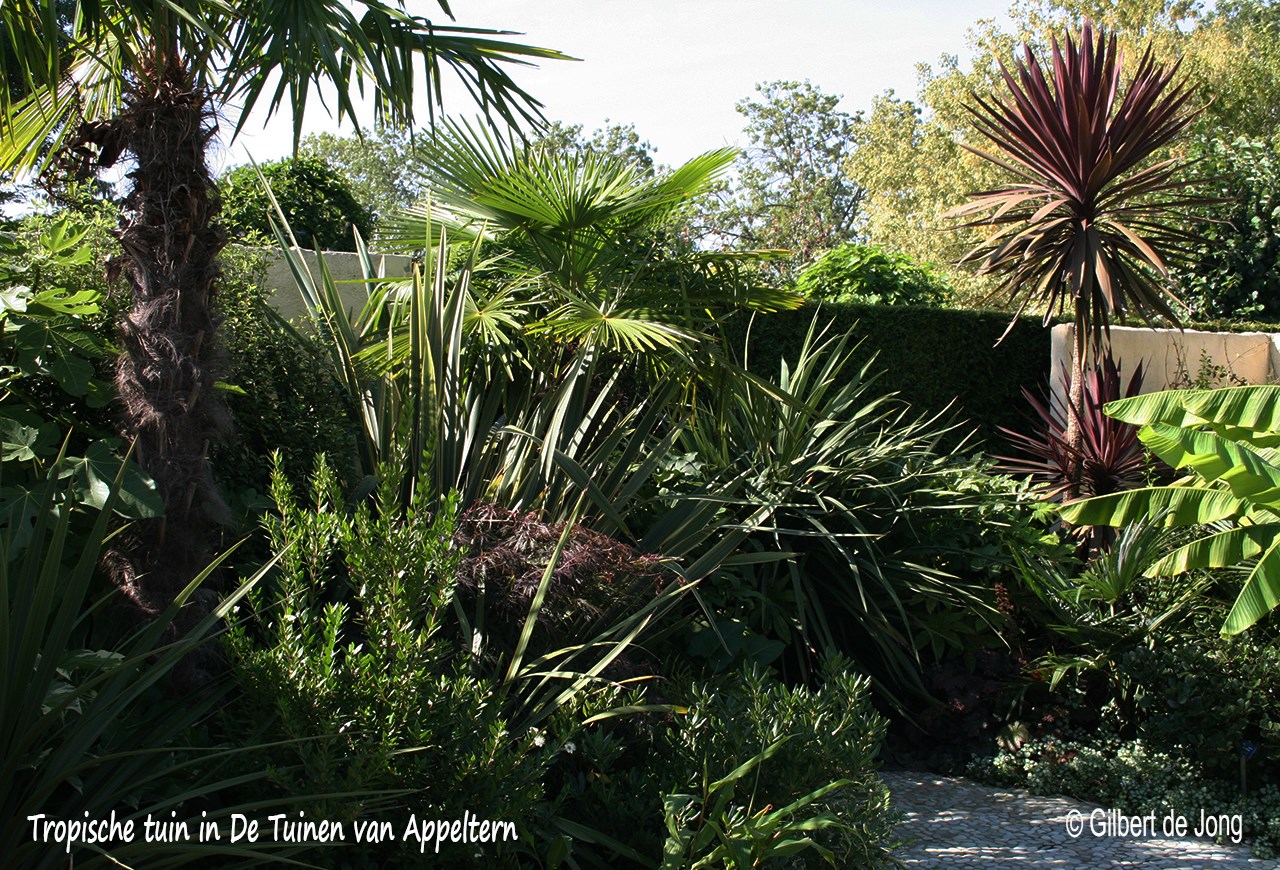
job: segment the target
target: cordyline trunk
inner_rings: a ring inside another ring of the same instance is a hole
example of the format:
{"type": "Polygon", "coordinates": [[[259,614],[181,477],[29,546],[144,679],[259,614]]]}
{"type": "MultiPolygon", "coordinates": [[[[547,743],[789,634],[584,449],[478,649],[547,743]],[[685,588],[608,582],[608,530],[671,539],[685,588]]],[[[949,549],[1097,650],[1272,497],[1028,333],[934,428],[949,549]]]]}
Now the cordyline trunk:
{"type": "Polygon", "coordinates": [[[1084,376],[1085,356],[1079,323],[1074,330],[1072,358],[1068,388],[1066,442],[1070,447],[1068,468],[1064,469],[1066,479],[1069,485],[1065,495],[1068,500],[1080,497],[1083,471],[1077,458],[1083,445],[1083,434],[1081,423],[1084,411],[1084,376]]]}
{"type": "MultiPolygon", "coordinates": [[[[225,519],[225,506],[218,495],[207,458],[210,443],[229,430],[229,414],[213,386],[218,365],[211,304],[217,256],[226,242],[212,223],[219,207],[204,155],[216,128],[206,92],[197,87],[175,51],[156,54],[160,59],[140,69],[130,88],[118,131],[120,144],[137,162],[118,235],[123,251],[119,267],[133,295],[132,308],[121,324],[122,355],[118,365],[117,384],[124,408],[123,435],[136,441],[135,459],[155,480],[166,511],[162,518],[136,522],[109,560],[116,581],[145,614],[161,611],[210,562],[215,524],[225,519]]],[[[178,627],[189,625],[200,614],[189,614],[178,627]]]]}

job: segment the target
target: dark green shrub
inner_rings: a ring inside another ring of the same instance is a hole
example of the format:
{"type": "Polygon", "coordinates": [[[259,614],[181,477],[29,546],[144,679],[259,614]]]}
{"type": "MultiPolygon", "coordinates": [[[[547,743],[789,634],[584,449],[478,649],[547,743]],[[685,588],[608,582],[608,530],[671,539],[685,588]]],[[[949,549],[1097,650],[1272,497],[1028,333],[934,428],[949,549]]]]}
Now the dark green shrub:
{"type": "Polygon", "coordinates": [[[756,374],[772,378],[783,359],[794,359],[815,316],[829,327],[828,335],[849,334],[866,356],[876,355],[877,389],[895,393],[919,416],[953,411],[962,426],[945,442],[952,445],[971,427],[991,444],[1000,443],[997,426],[1018,427],[1024,422],[1022,387],[1038,390],[1050,381],[1049,333],[1033,320],[1021,320],[997,346],[1009,323],[1007,314],[937,308],[880,306],[841,302],[830,303],[732,321],[726,328],[725,347],[740,348],[749,330],[747,368],[756,374]]]}
{"type": "Polygon", "coordinates": [[[1196,174],[1207,179],[1205,194],[1222,198],[1222,202],[1200,208],[1206,219],[1195,228],[1204,241],[1197,244],[1188,261],[1176,269],[1180,298],[1190,306],[1193,319],[1240,318],[1274,321],[1280,318],[1280,158],[1273,143],[1263,140],[1240,138],[1230,141],[1219,139],[1198,141],[1193,153],[1203,160],[1195,169],[1196,174]]]}
{"type": "Polygon", "coordinates": [[[266,257],[259,249],[229,247],[222,253],[217,310],[222,319],[218,333],[228,358],[222,381],[230,387],[226,399],[235,426],[227,442],[212,447],[211,456],[224,497],[241,513],[252,513],[265,504],[265,494],[270,478],[272,452],[279,452],[288,479],[299,484],[311,470],[315,455],[326,454],[340,478],[354,475],[354,424],[349,402],[324,365],[311,357],[309,346],[268,307],[265,282],[266,257]]]}
{"type": "MultiPolygon", "coordinates": [[[[354,819],[365,810],[366,798],[346,793],[406,789],[411,792],[396,799],[398,810],[435,819],[474,817],[515,822],[525,840],[542,794],[542,776],[555,750],[537,745],[533,730],[512,733],[496,682],[477,669],[454,631],[453,592],[459,554],[453,548],[453,504],[448,500],[433,517],[417,502],[403,518],[394,509],[395,492],[381,492],[376,512],[367,504],[346,510],[336,478],[323,461],[318,461],[307,504],[298,504],[282,474],[274,475],[273,494],[280,514],[266,522],[281,569],[272,586],[251,594],[247,610],[234,615],[226,645],[244,696],[226,722],[230,735],[254,734],[292,742],[273,751],[271,760],[282,767],[275,783],[280,795],[298,795],[298,808],[317,818],[354,819]],[[306,802],[303,795],[328,795],[306,802]]],[[[361,858],[377,867],[406,847],[416,856],[418,843],[394,843],[362,851],[361,858]]],[[[310,859],[344,861],[344,856],[316,849],[310,859]]]]}
{"type": "MultiPolygon", "coordinates": [[[[888,794],[874,773],[886,723],[870,707],[867,680],[850,672],[847,661],[828,661],[815,688],[788,688],[759,668],[744,667],[707,681],[680,679],[665,682],[660,692],[683,705],[671,716],[605,720],[585,727],[558,761],[553,778],[561,783],[557,806],[565,820],[605,833],[621,848],[593,848],[582,839],[572,845],[574,857],[590,856],[615,867],[618,855],[641,856],[645,865],[662,863],[655,857],[665,851],[669,866],[687,866],[713,852],[723,840],[705,835],[714,825],[754,856],[767,856],[788,837],[766,835],[788,824],[810,825],[805,835],[831,853],[834,866],[877,867],[890,847],[894,818],[888,807],[888,794]],[[771,813],[832,786],[836,787],[779,818],[765,822],[771,813]],[[760,829],[753,836],[751,818],[760,829]]],[[[806,849],[779,866],[826,866],[818,850],[806,849]]],[[[627,700],[620,692],[610,703],[627,700]]]]}
{"type": "Polygon", "coordinates": [[[849,243],[828,251],[802,270],[796,278],[794,289],[810,301],[835,301],[897,306],[942,304],[950,294],[951,289],[942,275],[900,253],[887,251],[879,246],[849,243]]]}
{"type": "Polygon", "coordinates": [[[268,216],[274,217],[275,212],[258,176],[258,168],[267,180],[300,245],[307,248],[344,251],[355,251],[352,230],[353,226],[367,239],[372,227],[372,212],[356,200],[345,179],[322,159],[314,156],[298,156],[263,164],[259,167],[248,165],[234,168],[219,181],[219,188],[222,204],[219,220],[232,240],[254,245],[273,237],[268,216]]]}

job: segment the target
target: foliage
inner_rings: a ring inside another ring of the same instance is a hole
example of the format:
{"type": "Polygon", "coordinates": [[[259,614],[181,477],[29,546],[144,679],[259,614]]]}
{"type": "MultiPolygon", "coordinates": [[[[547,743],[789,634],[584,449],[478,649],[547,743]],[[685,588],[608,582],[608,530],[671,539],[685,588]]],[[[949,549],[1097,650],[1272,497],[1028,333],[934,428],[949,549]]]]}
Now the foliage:
{"type": "Polygon", "coordinates": [[[870,706],[867,680],[847,671],[847,662],[831,660],[814,688],[787,687],[758,667],[745,666],[708,681],[668,680],[661,690],[684,704],[673,717],[598,721],[585,728],[557,770],[563,782],[556,802],[570,826],[587,823],[613,836],[574,840],[571,855],[581,865],[615,866],[620,855],[644,865],[689,866],[720,860],[727,866],[758,866],[751,862],[771,858],[785,866],[878,866],[892,845],[893,818],[883,786],[873,774],[887,724],[870,706]]]}
{"type": "Polygon", "coordinates": [[[121,325],[122,352],[116,375],[124,435],[134,441],[139,464],[153,477],[166,515],[135,523],[112,552],[111,574],[143,612],[165,607],[206,561],[229,514],[207,459],[209,446],[224,437],[231,423],[216,386],[221,369],[212,303],[218,255],[226,240],[217,227],[217,201],[207,159],[219,118],[238,117],[237,132],[257,106],[271,114],[291,106],[297,144],[309,93],[333,85],[339,119],[357,120],[353,93],[373,84],[376,121],[410,126],[418,109],[414,86],[421,74],[430,113],[441,102],[440,72],[457,74],[489,117],[534,119],[538,105],[509,76],[509,65],[533,58],[560,58],[559,53],[502,41],[493,32],[443,25],[408,13],[403,2],[269,4],[236,7],[212,0],[161,0],[160,4],[76,2],[69,35],[62,28],[54,7],[21,0],[0,7],[0,23],[14,52],[0,55],[5,78],[17,72],[30,89],[19,101],[0,90],[0,172],[41,173],[53,166],[79,177],[93,176],[127,158],[129,187],[119,232],[118,270],[132,291],[133,305],[121,325]]]}
{"type": "MultiPolygon", "coordinates": [[[[531,734],[512,733],[494,682],[475,675],[452,632],[452,596],[457,555],[450,550],[454,521],[449,503],[433,516],[416,503],[403,518],[383,494],[376,516],[367,504],[348,512],[332,473],[319,461],[306,504],[298,504],[282,476],[276,475],[272,489],[279,515],[266,521],[274,549],[280,556],[280,575],[248,598],[248,608],[234,615],[226,644],[244,694],[230,727],[251,734],[265,719],[271,739],[291,741],[275,753],[296,761],[273,783],[281,794],[371,792],[414,785],[411,805],[417,813],[429,808],[433,817],[460,817],[465,808],[476,816],[527,823],[531,807],[538,799],[545,754],[534,751],[531,734]]],[[[364,801],[340,797],[318,814],[331,818],[356,818],[364,801]]]]}
{"type": "Polygon", "coordinates": [[[867,681],[848,673],[848,663],[835,659],[824,666],[821,689],[789,689],[764,677],[762,670],[745,669],[729,687],[695,686],[687,715],[679,719],[670,750],[694,785],[692,792],[664,796],[666,840],[662,867],[756,867],[791,856],[801,856],[812,867],[821,860],[832,866],[876,866],[885,856],[884,846],[892,831],[886,789],[873,777],[875,758],[886,724],[870,707],[867,681]]]}
{"type": "Polygon", "coordinates": [[[402,128],[379,127],[375,130],[347,136],[327,132],[307,134],[299,144],[299,154],[320,159],[341,176],[356,202],[371,212],[374,221],[378,221],[418,201],[425,190],[422,178],[416,170],[416,142],[409,130],[402,128]]]}
{"type": "Polygon", "coordinates": [[[782,248],[794,253],[785,268],[789,273],[812,262],[820,253],[858,238],[863,191],[858,182],[845,176],[842,168],[852,149],[860,118],[837,109],[841,96],[825,93],[807,80],[757,83],[758,99],[743,99],[735,108],[746,120],[745,132],[751,143],[736,163],[737,177],[699,219],[713,232],[727,238],[738,248],[782,248]]]}
{"type": "MultiPolygon", "coordinates": [[[[996,347],[1009,322],[1006,314],[921,307],[904,308],[839,302],[754,318],[749,324],[741,319],[726,325],[725,346],[746,346],[744,366],[756,375],[769,376],[778,371],[782,360],[795,357],[815,316],[828,325],[833,335],[847,335],[880,361],[879,389],[896,395],[918,413],[930,416],[952,411],[964,427],[973,427],[990,443],[999,436],[998,426],[1014,427],[1021,424],[1021,389],[1048,382],[1050,372],[1043,331],[1030,323],[1018,323],[996,347]]],[[[945,442],[954,445],[962,429],[945,442]]]]}
{"type": "Polygon", "coordinates": [[[913,418],[911,411],[880,390],[872,371],[875,361],[861,358],[848,335],[825,338],[814,320],[796,357],[783,362],[768,391],[748,382],[730,386],[706,412],[713,425],[691,428],[685,442],[704,469],[746,468],[738,512],[756,511],[752,539],[760,552],[787,554],[787,563],[769,561],[708,582],[708,595],[726,583],[733,599],[752,601],[754,611],[779,623],[769,630],[801,656],[801,668],[806,666],[804,650],[845,653],[890,700],[920,689],[919,651],[928,647],[935,622],[926,615],[933,605],[946,612],[994,612],[973,579],[955,577],[936,567],[936,551],[922,527],[936,511],[962,512],[974,505],[947,486],[954,462],[934,448],[945,429],[936,419],[913,418]],[[753,601],[781,585],[786,597],[753,601]]]}
{"type": "Polygon", "coordinates": [[[610,614],[638,612],[661,588],[664,578],[657,555],[639,553],[628,545],[582,527],[571,528],[562,546],[559,539],[566,534],[565,523],[541,523],[534,512],[521,513],[489,504],[472,505],[459,517],[454,543],[463,554],[457,573],[459,599],[467,609],[480,613],[492,632],[506,626],[510,631],[500,644],[509,650],[515,647],[517,631],[543,585],[542,576],[557,549],[561,554],[542,594],[535,641],[541,649],[567,645],[610,614]]]}
{"type": "Polygon", "coordinates": [[[353,409],[328,371],[307,356],[298,343],[295,331],[272,309],[265,283],[266,256],[261,250],[228,247],[220,257],[218,310],[229,360],[224,376],[228,407],[236,424],[233,434],[210,451],[214,471],[231,507],[239,514],[254,514],[264,506],[271,473],[273,452],[278,452],[288,478],[296,483],[305,480],[318,453],[329,456],[339,474],[348,479],[355,473],[352,451],[353,409]]]}
{"type": "MultiPolygon", "coordinates": [[[[999,280],[997,291],[1019,301],[1019,309],[1044,306],[1045,313],[1073,309],[1077,347],[1100,347],[1111,320],[1133,311],[1149,322],[1155,316],[1178,322],[1163,289],[1169,275],[1166,258],[1186,256],[1195,237],[1172,223],[1177,210],[1199,202],[1183,192],[1189,181],[1178,178],[1175,159],[1153,164],[1148,159],[1167,146],[1192,122],[1186,87],[1147,50],[1130,79],[1123,78],[1116,39],[1086,22],[1077,43],[1069,36],[1065,48],[1053,43],[1051,66],[1042,65],[1028,45],[1013,71],[1000,64],[1005,93],[988,99],[977,97],[973,114],[978,132],[996,147],[995,154],[970,149],[1008,171],[1013,179],[997,188],[976,193],[955,215],[979,215],[972,224],[993,229],[965,259],[999,280]]],[[[1071,379],[1083,371],[1082,359],[1071,379]]]]}
{"type": "MultiPolygon", "coordinates": [[[[238,130],[262,97],[269,115],[287,105],[293,108],[295,139],[300,137],[304,107],[312,87],[336,82],[337,121],[357,117],[351,87],[368,81],[378,87],[374,107],[381,122],[407,125],[414,120],[417,72],[423,69],[434,105],[439,103],[438,76],[446,68],[468,84],[485,109],[511,121],[532,115],[538,104],[510,78],[505,65],[533,58],[551,59],[563,57],[557,52],[497,40],[495,32],[435,23],[407,13],[399,4],[360,3],[355,10],[333,2],[309,9],[304,16],[283,7],[262,7],[253,14],[212,3],[171,1],[159,6],[129,2],[112,5],[78,4],[72,52],[57,52],[48,17],[26,2],[5,5],[3,22],[15,51],[5,58],[4,75],[21,74],[33,88],[29,96],[11,104],[6,90],[2,106],[6,136],[0,159],[5,168],[26,169],[45,165],[83,129],[114,118],[122,111],[122,78],[148,63],[148,44],[160,45],[189,59],[200,87],[210,89],[219,105],[238,112],[238,130]],[[215,65],[209,46],[225,49],[232,62],[215,65]]],[[[113,144],[100,141],[105,157],[113,144]]]]}
{"type": "Polygon", "coordinates": [[[1261,139],[1199,140],[1192,153],[1202,161],[1195,171],[1208,178],[1212,192],[1223,203],[1200,210],[1204,218],[1199,231],[1204,239],[1184,266],[1176,270],[1180,296],[1195,318],[1236,318],[1280,320],[1280,203],[1276,196],[1280,186],[1280,159],[1271,143],[1261,139]]]}
{"type": "Polygon", "coordinates": [[[1109,353],[1089,367],[1083,385],[1083,413],[1076,420],[1082,435],[1079,445],[1072,445],[1067,437],[1069,416],[1077,413],[1060,391],[1053,391],[1047,401],[1042,401],[1024,388],[1023,392],[1034,413],[1035,430],[1030,434],[1002,428],[1012,447],[1023,455],[1019,458],[1005,457],[1004,471],[1013,474],[1026,474],[1043,487],[1046,499],[1059,500],[1074,487],[1081,497],[1101,495],[1133,489],[1149,477],[1149,459],[1137,438],[1137,429],[1105,414],[1103,408],[1108,402],[1140,394],[1144,374],[1142,364],[1137,365],[1122,392],[1120,371],[1117,364],[1109,353]]]}
{"type": "Polygon", "coordinates": [[[537,147],[552,151],[571,154],[580,161],[586,159],[589,154],[604,156],[611,155],[636,166],[644,176],[653,177],[661,168],[656,164],[652,155],[657,150],[650,142],[641,139],[633,124],[610,123],[607,118],[604,126],[593,131],[589,138],[585,135],[582,125],[567,125],[560,122],[554,122],[538,135],[534,143],[537,147]]]}
{"type": "Polygon", "coordinates": [[[794,289],[808,300],[833,300],[878,305],[939,305],[945,301],[949,293],[949,288],[944,278],[928,267],[919,265],[906,256],[872,245],[846,243],[823,254],[797,274],[794,289]]]}
{"type": "Polygon", "coordinates": [[[113,398],[110,386],[98,378],[95,366],[106,354],[108,345],[96,335],[90,323],[99,312],[101,295],[92,287],[73,291],[53,283],[62,272],[75,270],[91,259],[89,248],[83,243],[86,233],[64,219],[51,223],[26,245],[10,231],[0,236],[0,389],[0,445],[5,466],[4,487],[0,491],[0,523],[9,533],[11,553],[16,554],[27,546],[42,505],[57,504],[50,494],[69,483],[75,498],[96,509],[105,508],[112,480],[123,473],[114,509],[124,517],[154,516],[162,510],[152,480],[132,462],[124,462],[118,452],[119,442],[103,431],[101,409],[113,398]]]}
{"type": "Polygon", "coordinates": [[[228,775],[223,765],[243,754],[243,749],[194,744],[192,731],[232,688],[226,681],[207,685],[202,693],[177,700],[164,689],[189,655],[215,632],[218,622],[261,577],[260,571],[188,631],[177,631],[180,607],[197,592],[208,571],[195,578],[166,611],[125,638],[104,639],[93,623],[101,611],[95,568],[104,548],[125,468],[103,482],[106,492],[101,510],[78,499],[63,456],[50,465],[48,485],[33,493],[35,524],[27,531],[28,545],[19,549],[12,526],[0,538],[0,625],[0,662],[4,676],[0,683],[0,798],[4,812],[0,846],[9,861],[27,867],[57,867],[72,861],[81,866],[113,866],[140,859],[156,866],[182,866],[214,855],[266,859],[260,846],[146,841],[140,828],[147,817],[193,819],[202,808],[225,829],[230,813],[213,796],[233,787],[251,786],[267,775],[262,767],[228,775]],[[51,820],[116,819],[136,825],[133,839],[64,845],[34,839],[30,819],[39,813],[51,820]]]}
{"type": "Polygon", "coordinates": [[[1280,477],[1273,450],[1280,427],[1280,387],[1247,386],[1210,390],[1167,391],[1123,400],[1107,406],[1108,415],[1125,422],[1142,426],[1138,437],[1154,454],[1174,469],[1187,469],[1189,476],[1168,486],[1142,488],[1065,505],[1061,514],[1070,522],[1121,526],[1144,518],[1169,526],[1209,526],[1203,534],[1159,560],[1147,570],[1154,575],[1173,575],[1196,569],[1252,565],[1245,583],[1221,628],[1224,635],[1240,633],[1267,615],[1280,601],[1280,511],[1275,499],[1280,477]]]}
{"type": "Polygon", "coordinates": [[[709,152],[663,175],[651,176],[620,154],[552,150],[496,136],[464,124],[454,124],[425,154],[433,173],[432,204],[400,215],[379,234],[383,243],[397,250],[419,250],[425,240],[438,238],[438,227],[452,222],[471,234],[482,228],[500,233],[500,243],[511,252],[511,269],[534,292],[539,318],[529,328],[561,342],[581,341],[626,352],[687,350],[698,341],[709,311],[713,317],[744,307],[770,311],[797,305],[794,295],[768,287],[741,266],[750,256],[695,251],[668,257],[650,233],[710,186],[733,158],[730,149],[709,152]]]}
{"type": "MultiPolygon", "coordinates": [[[[572,525],[559,532],[523,611],[504,606],[484,607],[485,592],[499,596],[499,572],[487,578],[494,588],[456,597],[458,569],[474,582],[484,553],[502,558],[502,548],[486,540],[467,556],[456,544],[475,544],[472,527],[455,534],[453,498],[445,498],[431,511],[425,490],[402,510],[395,475],[386,475],[374,499],[349,508],[323,460],[318,462],[306,505],[298,502],[279,473],[272,484],[279,515],[266,521],[282,568],[271,589],[252,594],[248,612],[236,614],[229,641],[237,675],[247,690],[233,727],[251,733],[270,710],[268,734],[290,742],[288,752],[298,761],[274,783],[282,791],[374,793],[413,784],[413,795],[397,799],[434,817],[484,817],[515,821],[525,841],[532,826],[544,825],[543,780],[559,749],[554,740],[568,740],[584,722],[574,715],[594,696],[613,698],[609,669],[683,593],[681,587],[651,588],[635,607],[576,620],[577,633],[552,650],[539,626],[565,606],[560,585],[577,570],[586,546],[605,549],[598,538],[574,541],[572,525]]],[[[363,799],[339,798],[325,813],[354,817],[364,809],[363,799]]],[[[608,704],[594,715],[607,720],[626,712],[608,704]]]]}
{"type": "Polygon", "coordinates": [[[243,166],[233,169],[220,180],[219,191],[222,203],[219,219],[231,238],[250,243],[262,243],[269,237],[272,206],[259,181],[259,172],[271,184],[272,193],[302,245],[314,249],[354,251],[352,228],[366,236],[371,232],[372,215],[368,208],[357,200],[343,178],[320,157],[298,156],[267,163],[259,167],[243,166]]]}

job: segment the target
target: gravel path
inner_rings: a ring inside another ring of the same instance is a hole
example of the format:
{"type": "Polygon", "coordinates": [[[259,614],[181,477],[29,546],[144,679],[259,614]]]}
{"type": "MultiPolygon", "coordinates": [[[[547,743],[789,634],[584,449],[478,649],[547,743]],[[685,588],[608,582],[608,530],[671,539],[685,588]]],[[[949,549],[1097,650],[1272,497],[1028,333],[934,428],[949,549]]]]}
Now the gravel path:
{"type": "MultiPolygon", "coordinates": [[[[1221,845],[1189,835],[1171,839],[1162,836],[1163,818],[1141,823],[1147,830],[1145,835],[1119,836],[1118,821],[1110,820],[1098,806],[1063,797],[1037,797],[1019,789],[997,789],[966,780],[908,771],[883,772],[882,776],[891,791],[894,807],[905,815],[898,832],[909,844],[896,854],[905,866],[923,868],[995,864],[1019,867],[1109,868],[1114,867],[1165,868],[1278,868],[1280,862],[1253,858],[1247,845],[1221,845]],[[1073,837],[1069,829],[1078,824],[1079,836],[1073,837]]],[[[1189,833],[1200,825],[1199,818],[1188,818],[1189,833]]]]}

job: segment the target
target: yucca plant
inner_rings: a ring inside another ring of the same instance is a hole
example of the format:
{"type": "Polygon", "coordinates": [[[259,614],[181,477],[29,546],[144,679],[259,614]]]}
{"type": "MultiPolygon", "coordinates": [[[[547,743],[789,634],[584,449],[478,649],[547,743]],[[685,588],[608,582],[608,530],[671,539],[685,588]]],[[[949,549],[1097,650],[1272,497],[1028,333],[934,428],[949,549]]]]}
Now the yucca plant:
{"type": "Polygon", "coordinates": [[[948,474],[957,467],[934,447],[948,429],[939,419],[915,419],[906,406],[877,388],[873,359],[860,359],[848,335],[824,337],[816,316],[797,358],[782,363],[777,379],[764,388],[753,382],[731,382],[681,441],[709,469],[736,469],[744,478],[729,516],[751,534],[761,560],[776,562],[789,577],[792,606],[785,616],[796,636],[784,638],[799,648],[844,653],[875,680],[877,690],[894,700],[921,688],[919,650],[930,646],[931,612],[994,614],[973,584],[929,564],[940,552],[929,547],[924,530],[940,511],[960,511],[974,502],[950,488],[948,474]]]}
{"type": "MultiPolygon", "coordinates": [[[[182,818],[196,814],[192,808],[223,790],[252,787],[269,776],[267,769],[228,765],[248,750],[243,747],[195,747],[186,742],[193,728],[204,721],[233,687],[225,681],[208,682],[197,697],[165,698],[164,683],[185,658],[217,632],[218,623],[272,566],[266,565],[186,632],[173,630],[179,612],[216,565],[199,574],[156,619],[123,640],[100,649],[87,647],[93,636],[89,624],[102,610],[102,600],[94,604],[95,568],[111,536],[112,514],[125,474],[123,467],[105,487],[105,507],[85,517],[69,478],[34,495],[39,504],[28,545],[18,555],[12,527],[0,539],[0,810],[0,851],[11,865],[24,867],[121,866],[121,862],[145,860],[149,866],[181,866],[218,856],[263,860],[279,848],[220,842],[146,842],[140,829],[146,816],[167,820],[172,809],[182,818]],[[31,816],[43,813],[51,820],[105,819],[115,812],[121,821],[133,819],[137,829],[134,841],[65,846],[33,838],[31,816]],[[81,535],[72,530],[87,524],[81,535]]],[[[226,826],[229,811],[218,809],[206,818],[226,826]]]]}
{"type": "Polygon", "coordinates": [[[1120,526],[1148,518],[1167,526],[1203,526],[1205,534],[1165,555],[1146,570],[1153,576],[1180,574],[1195,569],[1249,565],[1249,575],[1221,628],[1223,636],[1241,633],[1280,605],[1280,453],[1280,386],[1246,386],[1214,390],[1173,390],[1136,397],[1109,404],[1105,412],[1115,418],[1141,427],[1138,438],[1157,456],[1175,469],[1186,469],[1190,474],[1168,486],[1146,487],[1063,505],[1062,516],[1070,522],[1120,526]]]}
{"type": "MultiPolygon", "coordinates": [[[[1078,41],[1068,36],[1065,47],[1054,40],[1049,64],[1042,64],[1029,46],[1013,69],[1000,65],[1007,94],[985,98],[975,95],[971,111],[977,131],[995,147],[994,153],[966,146],[976,154],[1010,172],[1010,184],[972,194],[969,203],[952,211],[953,216],[972,218],[965,226],[989,228],[988,236],[962,259],[998,281],[995,292],[1018,304],[1016,318],[1029,307],[1043,308],[1046,326],[1055,314],[1069,309],[1076,327],[1070,393],[1072,406],[1083,415],[1083,374],[1088,351],[1102,349],[1112,322],[1133,312],[1148,323],[1158,319],[1179,323],[1169,288],[1169,261],[1187,255],[1198,238],[1183,227],[1182,210],[1206,201],[1188,193],[1189,181],[1179,160],[1156,158],[1195,118],[1189,87],[1177,74],[1178,63],[1164,67],[1147,49],[1130,80],[1124,81],[1116,41],[1086,21],[1078,41]]],[[[1080,428],[1068,420],[1068,442],[1080,446],[1080,428]]]]}

